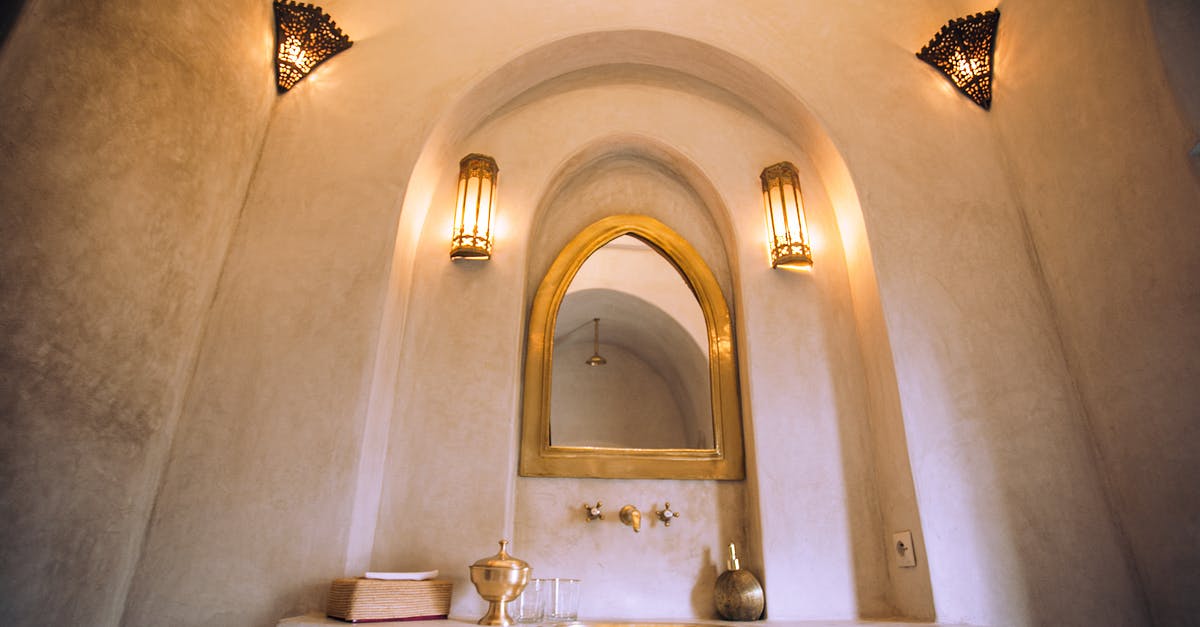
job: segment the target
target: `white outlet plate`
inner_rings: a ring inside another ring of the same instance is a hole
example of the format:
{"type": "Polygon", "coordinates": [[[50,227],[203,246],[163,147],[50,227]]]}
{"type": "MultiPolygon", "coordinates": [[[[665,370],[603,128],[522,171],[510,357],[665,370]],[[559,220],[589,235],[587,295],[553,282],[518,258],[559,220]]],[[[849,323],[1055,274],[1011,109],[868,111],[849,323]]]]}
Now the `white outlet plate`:
{"type": "Polygon", "coordinates": [[[892,539],[891,552],[895,560],[897,566],[901,568],[912,568],[916,566],[915,552],[915,548],[912,537],[911,531],[906,530],[892,534],[892,539]]]}

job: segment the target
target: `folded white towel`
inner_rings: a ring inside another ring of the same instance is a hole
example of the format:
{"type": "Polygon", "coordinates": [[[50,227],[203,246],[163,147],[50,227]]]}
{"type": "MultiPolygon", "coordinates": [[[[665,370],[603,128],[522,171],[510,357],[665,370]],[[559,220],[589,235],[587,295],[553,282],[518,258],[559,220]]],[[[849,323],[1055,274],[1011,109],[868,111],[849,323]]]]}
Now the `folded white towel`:
{"type": "Polygon", "coordinates": [[[415,572],[371,572],[369,571],[365,573],[365,578],[371,579],[394,580],[425,580],[437,578],[439,570],[431,570],[433,571],[415,572]]]}

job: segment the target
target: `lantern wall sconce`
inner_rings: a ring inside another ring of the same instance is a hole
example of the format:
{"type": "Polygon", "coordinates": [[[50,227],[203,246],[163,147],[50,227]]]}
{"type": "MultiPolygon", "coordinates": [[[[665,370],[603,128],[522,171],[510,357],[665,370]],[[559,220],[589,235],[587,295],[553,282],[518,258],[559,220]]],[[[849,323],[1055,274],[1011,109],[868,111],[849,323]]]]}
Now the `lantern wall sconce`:
{"type": "Polygon", "coordinates": [[[452,260],[467,259],[489,259],[492,251],[491,222],[495,203],[498,168],[496,161],[490,156],[472,153],[461,159],[450,255],[452,260]]]}
{"type": "Polygon", "coordinates": [[[942,72],[960,91],[986,110],[990,108],[992,92],[994,46],[999,16],[997,9],[949,21],[916,56],[942,72]]]}
{"type": "Polygon", "coordinates": [[[812,267],[812,258],[797,169],[792,163],[784,161],[765,168],[760,175],[766,219],[768,243],[772,267],[801,268],[812,267]]]}
{"type": "Polygon", "coordinates": [[[330,16],[312,4],[301,4],[289,1],[274,0],[274,8],[276,23],[276,64],[277,86],[280,93],[286,92],[322,62],[352,46],[353,42],[339,29],[330,16]]]}

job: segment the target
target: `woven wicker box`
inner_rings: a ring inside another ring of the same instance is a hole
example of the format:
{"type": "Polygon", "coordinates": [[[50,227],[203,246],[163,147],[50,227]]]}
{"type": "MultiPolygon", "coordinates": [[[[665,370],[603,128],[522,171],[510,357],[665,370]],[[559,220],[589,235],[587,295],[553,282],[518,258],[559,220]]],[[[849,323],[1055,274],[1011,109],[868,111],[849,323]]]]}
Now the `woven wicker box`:
{"type": "Polygon", "coordinates": [[[420,581],[355,578],[340,578],[333,581],[329,593],[326,613],[329,617],[351,622],[370,622],[398,620],[445,619],[449,612],[452,582],[448,580],[426,580],[420,581]]]}

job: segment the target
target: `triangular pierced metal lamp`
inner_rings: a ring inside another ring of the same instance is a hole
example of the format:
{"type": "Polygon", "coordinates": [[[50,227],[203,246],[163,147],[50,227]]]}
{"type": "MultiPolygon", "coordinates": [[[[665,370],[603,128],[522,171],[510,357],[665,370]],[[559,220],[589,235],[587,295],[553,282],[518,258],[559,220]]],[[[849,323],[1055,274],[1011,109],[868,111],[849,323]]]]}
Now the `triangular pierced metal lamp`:
{"type": "Polygon", "coordinates": [[[997,9],[949,21],[916,56],[941,71],[959,90],[985,109],[991,108],[994,46],[999,16],[997,9]]]}
{"type": "Polygon", "coordinates": [[[279,92],[286,92],[322,62],[352,46],[353,42],[337,26],[330,16],[314,5],[281,0],[274,0],[274,8],[276,23],[276,59],[277,85],[279,92]]]}

